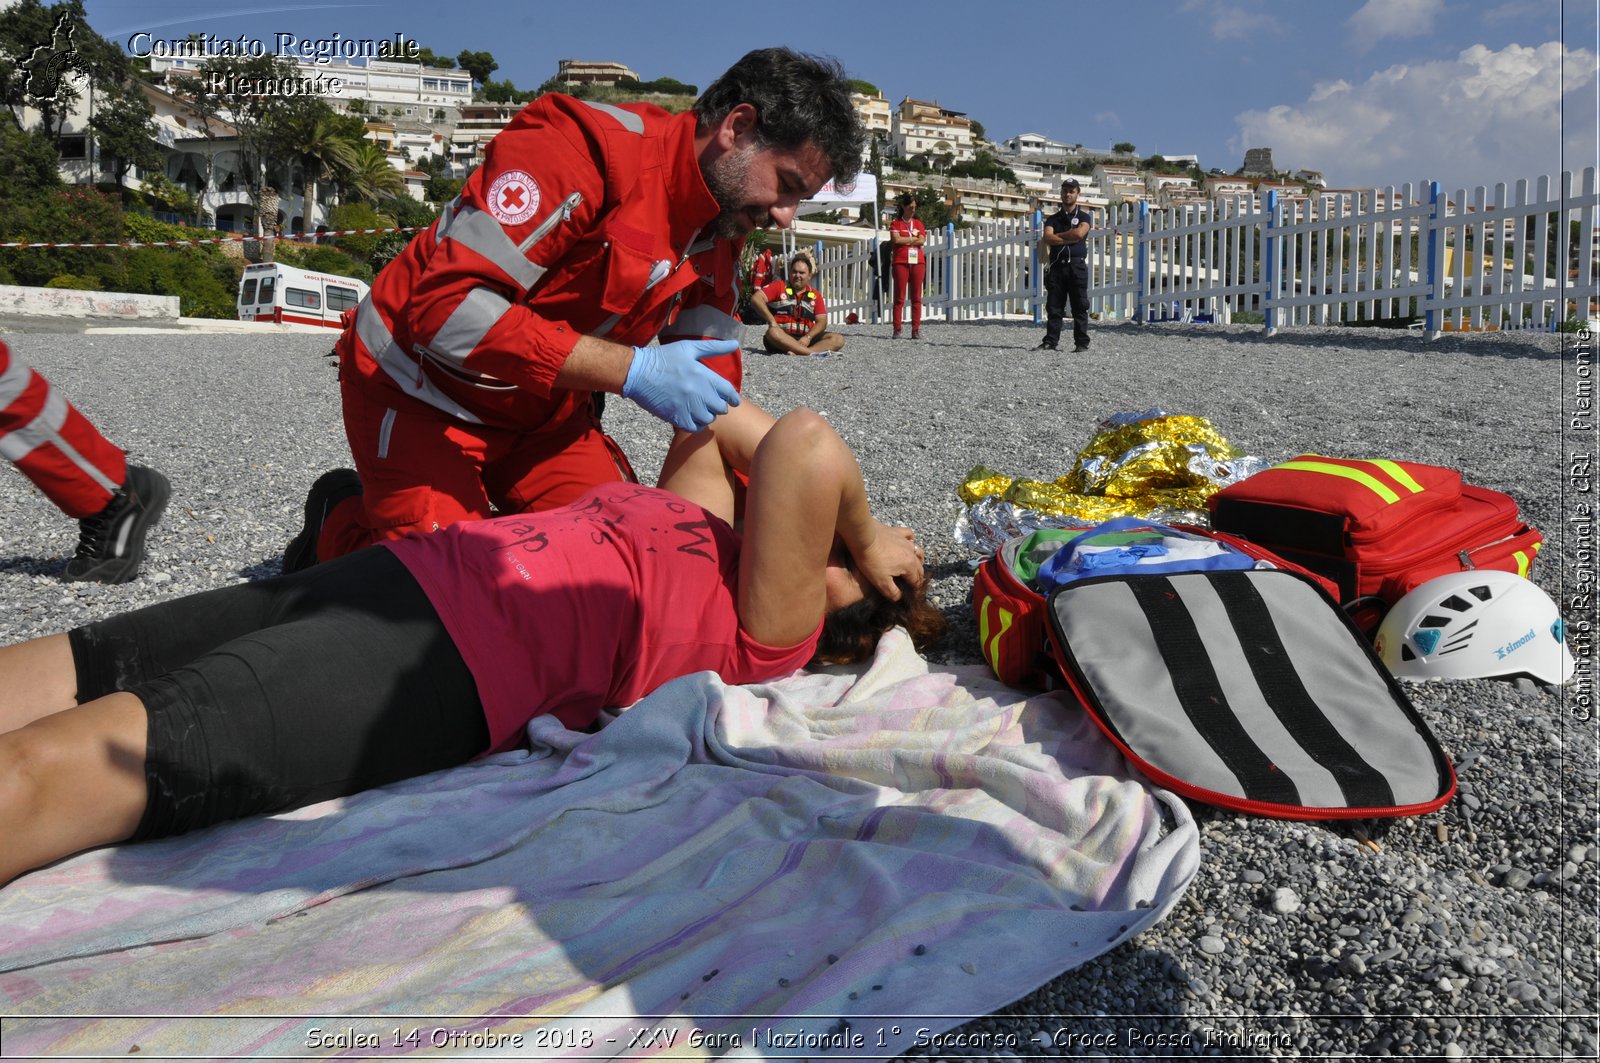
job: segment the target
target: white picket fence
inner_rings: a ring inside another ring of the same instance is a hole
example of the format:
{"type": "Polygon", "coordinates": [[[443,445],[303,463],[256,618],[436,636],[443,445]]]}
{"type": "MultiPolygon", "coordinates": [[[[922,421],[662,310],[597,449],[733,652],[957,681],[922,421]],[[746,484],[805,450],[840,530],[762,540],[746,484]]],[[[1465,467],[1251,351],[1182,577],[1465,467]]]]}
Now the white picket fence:
{"type": "MultiPolygon", "coordinates": [[[[1552,181],[1547,177],[1443,194],[1436,181],[1323,197],[1281,199],[1275,194],[1163,209],[1120,203],[1103,214],[1089,236],[1091,308],[1104,318],[1146,321],[1195,318],[1229,321],[1241,313],[1260,314],[1267,332],[1300,325],[1419,319],[1428,335],[1459,329],[1550,329],[1567,320],[1600,317],[1600,252],[1595,233],[1600,204],[1594,167],[1552,181]]],[[[1030,221],[983,223],[962,231],[949,227],[928,233],[924,317],[951,321],[1018,316],[1042,320],[1044,295],[1037,244],[1043,221],[1038,214],[1030,221]]],[[[819,286],[838,321],[853,311],[868,322],[889,316],[888,279],[877,266],[881,249],[868,241],[819,248],[819,286]]]]}

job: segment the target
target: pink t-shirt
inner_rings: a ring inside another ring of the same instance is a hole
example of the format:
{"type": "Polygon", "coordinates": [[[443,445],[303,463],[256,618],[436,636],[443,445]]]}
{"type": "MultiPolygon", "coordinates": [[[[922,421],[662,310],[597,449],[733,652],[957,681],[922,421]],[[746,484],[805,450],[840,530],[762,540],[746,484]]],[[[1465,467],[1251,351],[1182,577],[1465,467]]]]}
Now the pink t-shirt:
{"type": "Polygon", "coordinates": [[[745,634],[735,611],[740,539],[723,520],[665,490],[621,483],[596,487],[568,506],[540,513],[460,523],[440,531],[386,543],[424,589],[476,681],[494,751],[514,745],[531,717],[550,712],[574,729],[589,725],[603,708],[629,705],[671,679],[709,669],[733,685],[785,676],[812,658],[821,627],[798,646],[768,647],[745,634]]]}

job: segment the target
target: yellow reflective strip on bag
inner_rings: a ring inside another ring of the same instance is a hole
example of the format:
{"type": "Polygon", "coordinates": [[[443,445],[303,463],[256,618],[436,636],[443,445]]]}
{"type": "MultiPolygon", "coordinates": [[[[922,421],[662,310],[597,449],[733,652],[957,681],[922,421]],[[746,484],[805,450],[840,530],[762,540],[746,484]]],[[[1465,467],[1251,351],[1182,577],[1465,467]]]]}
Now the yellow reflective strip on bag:
{"type": "Polygon", "coordinates": [[[1010,628],[1015,616],[1003,607],[996,607],[999,615],[1000,627],[991,641],[989,634],[989,608],[993,601],[992,597],[985,595],[979,615],[980,643],[992,667],[998,672],[998,650],[1000,641],[1010,628]]]}
{"type": "Polygon", "coordinates": [[[1399,500],[1399,494],[1371,475],[1362,471],[1324,462],[1300,461],[1290,461],[1274,468],[1316,472],[1348,478],[1361,484],[1371,490],[1387,503],[1393,503],[1399,500]]]}
{"type": "Polygon", "coordinates": [[[1000,655],[1000,642],[1012,626],[1014,615],[1004,608],[999,608],[1000,629],[995,635],[990,645],[989,650],[990,659],[998,662],[1000,655]]]}
{"type": "Polygon", "coordinates": [[[1513,556],[1517,564],[1517,571],[1518,575],[1525,577],[1529,574],[1530,560],[1527,554],[1520,551],[1515,551],[1513,556]]]}
{"type": "Polygon", "coordinates": [[[1409,475],[1399,463],[1386,459],[1371,459],[1369,463],[1381,469],[1402,486],[1406,488],[1412,493],[1420,493],[1426,490],[1409,475]]]}

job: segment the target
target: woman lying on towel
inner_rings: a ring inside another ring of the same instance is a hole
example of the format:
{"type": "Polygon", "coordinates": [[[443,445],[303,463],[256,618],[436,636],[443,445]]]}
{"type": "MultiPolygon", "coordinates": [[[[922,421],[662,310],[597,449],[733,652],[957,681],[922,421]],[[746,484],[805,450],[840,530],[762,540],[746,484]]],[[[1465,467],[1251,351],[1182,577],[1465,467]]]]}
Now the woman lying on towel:
{"type": "Polygon", "coordinates": [[[749,402],[723,415],[709,431],[674,440],[657,488],[611,483],[558,510],[475,522],[361,551],[285,577],[233,586],[147,608],[0,652],[0,881],[95,845],[168,836],[238,817],[284,810],[446,768],[517,744],[530,717],[549,712],[573,729],[589,726],[603,707],[628,705],[675,677],[712,669],[733,685],[775,678],[813,661],[840,663],[864,659],[887,628],[903,624],[921,643],[938,636],[941,614],[923,600],[922,554],[909,530],[886,527],[871,516],[855,457],[824,419],[799,409],[777,421],[749,402]],[[733,530],[732,468],[749,474],[742,537],[733,530]]]}

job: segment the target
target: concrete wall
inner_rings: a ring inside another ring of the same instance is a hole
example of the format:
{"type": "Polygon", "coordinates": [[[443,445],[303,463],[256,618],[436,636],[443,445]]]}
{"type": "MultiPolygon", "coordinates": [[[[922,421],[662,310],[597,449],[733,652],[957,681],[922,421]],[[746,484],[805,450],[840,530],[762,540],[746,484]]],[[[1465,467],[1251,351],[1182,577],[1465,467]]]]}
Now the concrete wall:
{"type": "Polygon", "coordinates": [[[0,285],[0,314],[39,317],[87,317],[132,320],[165,319],[176,320],[179,316],[179,297],[170,296],[0,285]]]}

